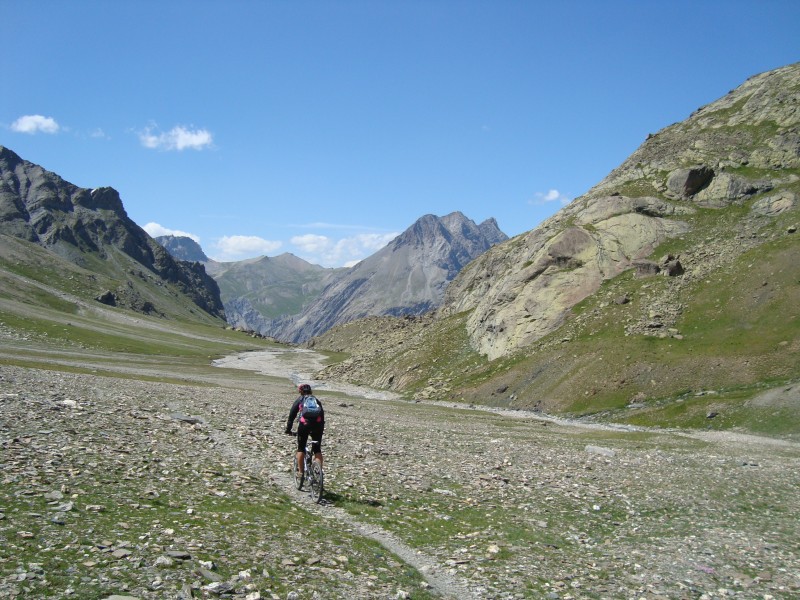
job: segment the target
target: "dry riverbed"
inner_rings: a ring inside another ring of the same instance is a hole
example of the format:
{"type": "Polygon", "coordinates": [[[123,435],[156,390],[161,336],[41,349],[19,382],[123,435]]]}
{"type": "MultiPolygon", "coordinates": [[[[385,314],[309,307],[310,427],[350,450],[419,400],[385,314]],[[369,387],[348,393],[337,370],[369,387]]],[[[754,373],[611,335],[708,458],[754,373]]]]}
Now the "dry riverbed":
{"type": "Polygon", "coordinates": [[[195,385],[148,381],[125,370],[126,378],[0,366],[0,598],[110,598],[113,594],[138,598],[428,598],[703,598],[784,599],[800,597],[800,446],[737,436],[701,437],[682,433],[582,427],[520,415],[405,401],[370,391],[311,381],[326,405],[326,497],[319,507],[292,487],[288,467],[293,440],[282,433],[296,381],[309,379],[320,359],[312,352],[291,350],[258,357],[256,353],[230,358],[195,385]]]}

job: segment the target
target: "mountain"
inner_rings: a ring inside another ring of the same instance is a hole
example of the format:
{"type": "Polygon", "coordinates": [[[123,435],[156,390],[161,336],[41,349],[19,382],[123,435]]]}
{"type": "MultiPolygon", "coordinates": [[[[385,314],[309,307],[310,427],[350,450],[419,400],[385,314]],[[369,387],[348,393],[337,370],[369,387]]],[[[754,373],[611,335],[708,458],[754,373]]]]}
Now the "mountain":
{"type": "MultiPolygon", "coordinates": [[[[19,256],[19,243],[37,246],[46,250],[53,265],[63,261],[78,266],[86,284],[81,293],[95,293],[97,301],[104,304],[127,308],[143,313],[165,316],[187,316],[199,309],[214,319],[225,319],[218,287],[200,264],[177,261],[128,217],[117,191],[110,187],[82,189],[39,166],[24,160],[7,148],[0,146],[0,233],[9,253],[19,256]],[[186,307],[187,298],[195,308],[186,307]]],[[[36,277],[45,272],[41,260],[42,254],[31,251],[22,254],[15,267],[20,271],[26,259],[36,257],[37,263],[29,266],[31,274],[36,277]]]]}
{"type": "Polygon", "coordinates": [[[210,259],[206,256],[201,247],[197,242],[190,238],[185,236],[180,236],[166,235],[153,238],[161,245],[175,258],[182,261],[199,262],[207,263],[210,259]]]}
{"type": "Polygon", "coordinates": [[[155,238],[173,257],[183,261],[201,262],[210,276],[217,282],[229,325],[238,329],[248,331],[266,331],[270,319],[299,313],[311,301],[344,269],[330,269],[309,263],[289,253],[272,258],[264,256],[240,261],[218,262],[208,258],[199,244],[189,237],[168,235],[155,238]]]}
{"type": "Polygon", "coordinates": [[[342,274],[346,269],[326,268],[309,263],[289,253],[273,257],[263,256],[239,261],[219,262],[208,258],[198,243],[186,236],[160,236],[155,239],[174,257],[181,260],[202,262],[206,271],[218,284],[228,324],[240,330],[259,332],[268,330],[270,320],[300,313],[332,281],[342,274]]]}
{"type": "Polygon", "coordinates": [[[722,413],[729,426],[741,423],[752,429],[796,426],[800,401],[800,317],[800,236],[797,232],[800,210],[800,63],[755,76],[719,100],[697,110],[687,119],[648,136],[639,149],[592,189],[533,230],[493,247],[463,269],[449,286],[437,314],[420,320],[375,319],[336,328],[314,341],[316,348],[347,350],[351,358],[323,373],[359,383],[401,390],[418,397],[447,398],[581,415],[604,415],[634,423],[672,423],[703,427],[722,413]]]}
{"type": "MultiPolygon", "coordinates": [[[[707,229],[745,206],[749,209],[733,224],[742,240],[733,242],[732,253],[756,245],[754,234],[766,218],[784,212],[797,204],[797,170],[800,166],[797,99],[798,65],[752,79],[722,99],[697,111],[689,119],[653,135],[626,161],[588,193],[535,230],[490,253],[464,271],[451,288],[445,300],[445,314],[472,311],[467,326],[472,345],[492,359],[528,345],[559,327],[575,304],[598,291],[602,283],[628,271],[668,241],[699,229],[690,223],[707,214],[712,217],[707,229]]],[[[690,265],[695,268],[683,281],[697,275],[698,248],[681,242],[671,246],[674,255],[681,254],[682,270],[669,271],[669,259],[656,255],[652,271],[677,274],[690,265]]]]}
{"type": "Polygon", "coordinates": [[[343,273],[346,269],[326,268],[309,263],[289,253],[285,253],[275,257],[261,257],[235,262],[222,262],[208,261],[205,268],[218,283],[229,324],[248,331],[269,332],[269,320],[299,313],[321,293],[323,289],[343,273]]]}
{"type": "Polygon", "coordinates": [[[372,315],[419,315],[436,308],[442,300],[446,286],[464,266],[496,244],[507,239],[493,218],[477,225],[458,211],[442,217],[426,214],[381,250],[363,260],[330,283],[300,314],[272,320],[260,333],[283,341],[302,342],[337,325],[372,315]]]}

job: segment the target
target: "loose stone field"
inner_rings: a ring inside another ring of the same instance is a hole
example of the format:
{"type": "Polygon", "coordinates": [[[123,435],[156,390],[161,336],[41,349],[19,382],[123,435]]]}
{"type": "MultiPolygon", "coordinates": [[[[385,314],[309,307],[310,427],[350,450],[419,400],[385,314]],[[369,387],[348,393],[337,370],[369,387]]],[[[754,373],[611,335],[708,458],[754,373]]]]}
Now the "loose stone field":
{"type": "Polygon", "coordinates": [[[326,495],[319,506],[293,487],[288,467],[294,440],[282,434],[297,379],[307,380],[315,365],[313,353],[273,356],[256,368],[211,370],[194,385],[149,381],[147,371],[115,377],[0,366],[0,598],[107,598],[115,594],[137,598],[428,598],[765,598],[796,598],[800,593],[800,444],[733,434],[617,429],[541,419],[525,413],[497,412],[426,402],[409,402],[328,382],[311,382],[326,409],[325,457],[326,495]]]}

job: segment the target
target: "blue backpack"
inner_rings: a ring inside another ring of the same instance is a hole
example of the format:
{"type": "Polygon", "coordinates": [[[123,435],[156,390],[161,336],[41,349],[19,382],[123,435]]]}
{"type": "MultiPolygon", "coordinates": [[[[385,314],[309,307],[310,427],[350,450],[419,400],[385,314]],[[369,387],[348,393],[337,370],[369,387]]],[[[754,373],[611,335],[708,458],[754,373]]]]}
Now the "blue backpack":
{"type": "Polygon", "coordinates": [[[312,395],[310,396],[305,396],[300,407],[300,415],[301,421],[304,421],[309,424],[317,422],[321,419],[322,412],[322,408],[318,400],[312,395]]]}

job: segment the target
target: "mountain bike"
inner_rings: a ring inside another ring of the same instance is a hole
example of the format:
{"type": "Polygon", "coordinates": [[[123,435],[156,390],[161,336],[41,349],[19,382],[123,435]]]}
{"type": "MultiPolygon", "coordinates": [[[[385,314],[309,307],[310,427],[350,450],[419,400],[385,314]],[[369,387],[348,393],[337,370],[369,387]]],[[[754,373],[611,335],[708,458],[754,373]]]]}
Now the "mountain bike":
{"type": "MultiPolygon", "coordinates": [[[[320,442],[313,440],[309,437],[306,443],[304,458],[304,471],[302,477],[298,467],[296,450],[292,462],[292,466],[296,489],[301,490],[304,484],[307,484],[312,500],[317,503],[321,501],[323,493],[324,479],[324,473],[320,462],[314,458],[315,448],[320,442]]],[[[292,432],[292,436],[296,436],[296,432],[292,432]]]]}

